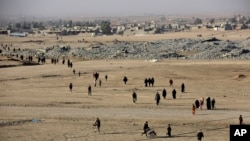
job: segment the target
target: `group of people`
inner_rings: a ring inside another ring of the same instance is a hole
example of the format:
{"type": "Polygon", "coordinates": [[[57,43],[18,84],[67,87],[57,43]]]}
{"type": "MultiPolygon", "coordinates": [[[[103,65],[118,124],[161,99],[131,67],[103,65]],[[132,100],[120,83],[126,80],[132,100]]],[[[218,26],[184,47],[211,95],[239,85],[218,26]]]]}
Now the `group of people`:
{"type": "MultiPolygon", "coordinates": [[[[156,105],[159,105],[161,98],[160,94],[158,93],[160,92],[156,92],[155,97],[156,105]]],[[[132,96],[133,103],[136,103],[137,99],[137,95],[135,91],[133,91],[132,96]]],[[[167,93],[166,89],[163,89],[162,95],[164,98],[165,100],[167,93]]],[[[173,98],[174,99],[176,99],[176,92],[175,88],[172,92],[173,98]]]]}
{"type": "MultiPolygon", "coordinates": [[[[192,113],[195,114],[195,109],[196,109],[200,108],[202,111],[202,107],[204,104],[204,98],[203,96],[200,100],[196,100],[194,104],[192,106],[192,113]]],[[[145,122],[142,135],[145,134],[147,135],[145,136],[152,135],[156,135],[156,132],[148,126],[148,122],[145,122]]],[[[215,98],[211,99],[209,96],[206,100],[207,109],[209,110],[215,108],[215,98]]],[[[96,127],[95,131],[97,131],[100,133],[101,122],[99,118],[98,117],[93,125],[96,127]]],[[[154,78],[145,79],[145,87],[149,87],[154,85],[154,78]]],[[[157,92],[155,96],[156,105],[159,105],[161,97],[158,91],[157,92]]],[[[204,136],[204,135],[201,129],[197,134],[196,136],[197,136],[198,141],[201,141],[204,136]]],[[[170,137],[172,136],[171,133],[172,128],[171,128],[170,124],[168,124],[166,136],[170,137]]],[[[137,101],[137,95],[135,91],[134,90],[132,94],[133,102],[136,103],[137,101]]],[[[162,95],[164,99],[166,98],[167,94],[167,90],[164,88],[162,91],[162,95]]],[[[176,92],[175,88],[173,88],[172,93],[173,100],[174,99],[176,99],[176,92]]],[[[185,91],[185,85],[183,82],[181,85],[181,92],[184,93],[185,91]]],[[[99,74],[98,73],[94,73],[93,75],[95,80],[96,80],[99,78],[99,74]]],[[[244,124],[243,123],[243,120],[242,115],[240,115],[239,120],[240,125],[244,124]]],[[[88,95],[91,95],[91,85],[89,85],[88,88],[88,95]]],[[[71,82],[69,86],[71,93],[74,85],[71,82]]],[[[173,80],[171,78],[169,82],[170,83],[170,87],[173,87],[173,80]]],[[[124,76],[123,80],[125,84],[128,80],[126,76],[124,76]]],[[[108,77],[106,74],[105,76],[106,82],[108,77]]],[[[98,84],[101,85],[101,84],[102,83],[98,84]]]]}
{"type": "MultiPolygon", "coordinates": [[[[148,122],[147,120],[144,124],[143,129],[143,133],[142,131],[141,135],[145,134],[147,136],[154,136],[158,134],[154,131],[156,130],[151,129],[148,124],[148,122]]],[[[197,134],[196,136],[197,136],[198,141],[199,141],[203,140],[201,139],[204,138],[204,134],[201,129],[200,130],[197,134]]],[[[168,124],[166,136],[168,137],[172,137],[171,131],[172,131],[171,125],[169,124],[168,124]]]]}
{"type": "Polygon", "coordinates": [[[150,78],[145,78],[144,82],[145,86],[145,87],[149,87],[152,86],[153,88],[154,84],[154,77],[150,78]]]}
{"type": "MultiPolygon", "coordinates": [[[[195,114],[195,109],[200,108],[202,111],[202,107],[204,104],[204,99],[203,96],[200,100],[196,100],[194,104],[192,106],[192,113],[195,114]]],[[[156,132],[148,126],[148,122],[145,122],[143,130],[144,130],[142,134],[146,134],[146,136],[151,134],[156,135],[156,132]]],[[[215,107],[215,98],[211,99],[209,96],[206,100],[207,108],[208,110],[216,108],[215,107]]],[[[146,78],[144,82],[146,87],[154,86],[154,78],[146,78]]],[[[95,131],[97,131],[100,133],[101,122],[99,118],[97,118],[94,124],[95,128],[96,127],[95,131]]],[[[156,105],[159,105],[161,98],[161,97],[158,91],[157,92],[155,96],[156,105]]],[[[204,136],[203,132],[200,130],[197,134],[198,141],[201,141],[204,136]]],[[[136,93],[137,92],[133,91],[132,96],[133,102],[136,103],[138,98],[136,93]]],[[[171,137],[171,129],[172,131],[170,124],[168,124],[166,136],[171,137]]],[[[162,97],[165,99],[167,95],[167,90],[164,88],[162,91],[162,97]]],[[[174,99],[176,99],[176,95],[177,93],[175,89],[176,88],[173,88],[172,93],[173,100],[174,99]]],[[[99,73],[95,72],[93,75],[95,82],[99,77],[99,73]]],[[[181,85],[181,92],[184,93],[185,91],[185,85],[183,82],[181,85]]],[[[91,95],[91,85],[89,85],[88,88],[88,95],[91,95]]],[[[173,80],[171,78],[169,81],[170,87],[173,87],[173,80]]],[[[243,119],[241,115],[240,114],[239,121],[241,125],[243,123],[243,119]]],[[[74,85],[71,82],[69,86],[71,93],[74,85]]],[[[125,75],[123,79],[123,80],[125,84],[127,83],[128,79],[125,75]]],[[[108,77],[106,74],[105,76],[106,82],[108,77]]],[[[101,85],[101,82],[98,84],[101,85]]]]}
{"type": "MultiPolygon", "coordinates": [[[[165,100],[167,95],[167,90],[164,88],[162,91],[162,96],[165,100]]],[[[175,87],[172,91],[172,95],[173,99],[176,99],[177,90],[176,92],[175,87]]],[[[158,92],[157,91],[157,93],[158,93],[158,92]]]]}
{"type": "MultiPolygon", "coordinates": [[[[149,127],[148,121],[147,120],[144,124],[143,129],[143,133],[142,131],[141,135],[145,134],[147,136],[156,136],[157,134],[155,130],[149,127]]],[[[99,118],[97,116],[97,118],[94,124],[92,125],[96,127],[95,129],[95,133],[97,130],[99,134],[100,132],[101,122],[99,118]]],[[[203,140],[201,139],[204,138],[204,132],[203,134],[202,129],[200,129],[200,132],[199,130],[197,134],[196,134],[198,141],[199,141],[203,140]]],[[[171,133],[172,129],[170,124],[168,124],[166,136],[171,137],[172,135],[171,133]]],[[[242,125],[243,123],[243,119],[242,115],[240,115],[239,120],[239,124],[242,125]]]]}
{"type": "Polygon", "coordinates": [[[40,63],[45,64],[46,60],[46,57],[44,56],[39,56],[38,59],[38,63],[42,62],[40,63]]]}
{"type": "Polygon", "coordinates": [[[73,62],[68,59],[67,64],[68,67],[71,68],[73,67],[73,62]]]}
{"type": "MultiPolygon", "coordinates": [[[[97,73],[93,73],[94,81],[94,86],[96,86],[96,82],[98,78],[99,79],[99,73],[95,72],[97,73]]],[[[92,88],[90,84],[89,83],[88,90],[88,95],[92,95],[92,88]]],[[[71,81],[69,84],[69,89],[71,93],[73,89],[73,85],[71,81]]],[[[108,77],[107,73],[105,76],[105,80],[107,81],[108,77]]],[[[99,80],[99,85],[101,87],[102,82],[103,81],[99,80]]],[[[73,74],[75,74],[75,69],[73,69],[73,74]]],[[[80,78],[80,74],[81,74],[79,71],[79,76],[80,78]]]]}
{"type": "MultiPolygon", "coordinates": [[[[200,108],[201,111],[204,104],[204,97],[201,97],[200,100],[195,100],[195,101],[192,105],[192,114],[195,115],[195,113],[196,109],[200,108]]],[[[215,109],[215,99],[214,97],[211,101],[211,99],[209,96],[206,100],[207,111],[208,110],[215,109]]]]}
{"type": "MultiPolygon", "coordinates": [[[[161,98],[161,97],[158,91],[157,91],[155,95],[156,106],[157,105],[159,105],[161,98]]],[[[136,103],[137,99],[137,93],[134,91],[133,90],[132,97],[133,103],[136,103]]],[[[162,96],[165,100],[166,99],[167,93],[166,89],[164,88],[162,92],[162,96]]],[[[177,93],[175,89],[173,89],[172,93],[173,99],[176,99],[176,93],[177,93]]]]}
{"type": "Polygon", "coordinates": [[[59,61],[59,59],[57,58],[51,58],[51,63],[53,64],[57,64],[59,61]]]}
{"type": "MultiPolygon", "coordinates": [[[[157,135],[156,131],[153,129],[149,127],[148,121],[147,120],[144,124],[143,129],[143,133],[142,131],[141,135],[145,134],[148,137],[152,137],[157,135]]],[[[97,127],[95,129],[95,133],[97,130],[100,135],[100,132],[101,122],[99,118],[97,116],[96,120],[93,125],[93,126],[97,127]]],[[[200,129],[196,135],[196,136],[198,140],[198,141],[202,141],[202,138],[204,138],[204,132],[203,134],[202,129],[200,129]]],[[[172,137],[171,131],[172,131],[171,125],[169,124],[168,124],[166,136],[171,137],[172,137]]],[[[241,114],[239,118],[240,124],[241,126],[243,122],[243,120],[242,115],[241,114]]]]}
{"type": "Polygon", "coordinates": [[[212,101],[210,97],[209,97],[206,99],[207,103],[207,108],[208,110],[215,109],[215,98],[212,99],[212,101]]]}
{"type": "MultiPolygon", "coordinates": [[[[148,137],[153,137],[157,135],[156,131],[153,129],[149,127],[148,121],[147,120],[144,124],[143,129],[143,133],[142,131],[141,135],[145,134],[148,137]]],[[[96,133],[97,131],[100,135],[100,132],[101,122],[99,118],[97,117],[93,125],[95,127],[94,129],[96,133]]],[[[172,137],[172,133],[171,135],[172,129],[170,124],[168,124],[167,129],[166,136],[168,137],[172,137]]],[[[204,135],[201,129],[200,130],[197,134],[196,136],[197,136],[198,141],[201,141],[204,136],[204,135]]]]}

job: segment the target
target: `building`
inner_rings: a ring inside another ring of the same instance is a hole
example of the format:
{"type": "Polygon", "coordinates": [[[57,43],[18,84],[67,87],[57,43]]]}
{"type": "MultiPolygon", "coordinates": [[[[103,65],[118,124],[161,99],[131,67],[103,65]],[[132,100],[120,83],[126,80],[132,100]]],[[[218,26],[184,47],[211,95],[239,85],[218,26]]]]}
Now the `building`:
{"type": "Polygon", "coordinates": [[[14,32],[9,34],[11,35],[9,36],[20,37],[27,37],[28,34],[26,33],[14,32]]]}

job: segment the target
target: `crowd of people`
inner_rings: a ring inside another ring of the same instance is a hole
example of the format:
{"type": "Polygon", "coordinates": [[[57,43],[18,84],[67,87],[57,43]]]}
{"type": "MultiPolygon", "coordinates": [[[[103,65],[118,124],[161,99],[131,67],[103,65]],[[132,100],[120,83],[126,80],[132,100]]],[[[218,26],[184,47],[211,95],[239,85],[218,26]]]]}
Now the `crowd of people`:
{"type": "MultiPolygon", "coordinates": [[[[200,100],[196,99],[194,103],[192,105],[192,114],[195,115],[196,108],[197,109],[203,110],[201,109],[203,109],[204,101],[204,97],[201,97],[200,100]]],[[[210,97],[207,97],[206,102],[206,104],[207,110],[211,110],[215,109],[215,102],[216,104],[215,98],[212,99],[212,101],[210,97]]]]}
{"type": "MultiPolygon", "coordinates": [[[[157,135],[157,134],[155,130],[149,127],[148,122],[147,120],[144,125],[142,135],[145,134],[146,136],[150,136],[152,137],[157,135]]],[[[195,115],[195,110],[198,109],[202,110],[202,108],[204,104],[204,97],[201,97],[200,100],[195,100],[195,101],[192,105],[192,114],[195,115]]],[[[207,108],[208,110],[216,108],[215,107],[215,98],[214,98],[211,100],[209,96],[206,100],[207,104],[207,108]]],[[[144,81],[145,87],[155,86],[154,85],[154,79],[153,77],[151,78],[146,78],[144,81]]],[[[172,89],[172,99],[176,99],[176,96],[177,92],[173,84],[173,79],[169,79],[169,84],[172,89]]],[[[95,133],[97,130],[99,134],[100,132],[101,122],[99,118],[98,117],[93,125],[97,128],[95,128],[95,133]]],[[[157,91],[155,95],[155,99],[157,107],[160,104],[161,96],[159,92],[157,91]]],[[[132,95],[132,99],[133,103],[136,103],[138,99],[138,98],[137,94],[135,90],[133,90],[132,95]]],[[[168,124],[167,129],[166,135],[167,137],[171,137],[172,135],[171,133],[172,129],[170,124],[168,124]]],[[[196,134],[198,141],[201,141],[204,136],[203,132],[201,130],[196,134]]],[[[94,83],[95,88],[96,86],[96,82],[99,78],[99,73],[95,72],[94,74],[93,72],[94,83]]],[[[167,92],[166,88],[163,88],[162,92],[162,96],[165,100],[167,96],[167,92]]],[[[185,93],[185,85],[183,82],[180,87],[181,91],[181,93],[185,93]]],[[[128,76],[124,76],[122,80],[123,80],[124,84],[127,84],[128,80],[128,76]]],[[[89,85],[88,88],[88,95],[92,95],[91,89],[92,89],[91,85],[89,85]]],[[[74,85],[71,82],[69,86],[71,93],[74,85]]],[[[107,81],[108,77],[107,73],[105,76],[105,80],[107,81]]],[[[239,119],[241,124],[243,120],[241,116],[239,119]]],[[[99,80],[99,85],[101,88],[101,80],[99,80]]],[[[79,73],[79,78],[80,76],[80,71],[79,73]]],[[[76,73],[74,72],[73,72],[74,74],[76,73]]]]}
{"type": "Polygon", "coordinates": [[[153,88],[154,84],[154,77],[150,78],[145,78],[144,82],[145,86],[145,87],[149,87],[152,86],[153,88]]]}
{"type": "MultiPolygon", "coordinates": [[[[192,114],[195,115],[196,113],[196,109],[204,110],[203,109],[203,108],[205,101],[204,97],[202,97],[198,100],[197,98],[192,105],[192,114]]],[[[142,135],[144,134],[147,136],[156,136],[157,134],[155,130],[149,127],[148,122],[147,120],[144,124],[142,135]]],[[[215,102],[216,104],[215,98],[206,97],[206,104],[207,110],[210,110],[215,109],[215,102]]],[[[174,82],[172,78],[169,81],[169,86],[171,90],[172,95],[172,99],[175,100],[176,99],[177,91],[174,86],[174,82]]],[[[154,87],[155,80],[153,76],[152,78],[145,78],[144,82],[144,86],[147,87],[154,87]]],[[[94,87],[96,87],[97,80],[99,80],[99,87],[101,87],[102,83],[102,82],[97,71],[93,75],[94,83],[94,87]]],[[[93,125],[95,128],[96,126],[95,131],[96,132],[100,133],[101,122],[99,118],[98,117],[93,125]]],[[[172,137],[172,129],[170,124],[168,124],[166,130],[166,136],[168,137],[172,137]]],[[[158,90],[155,95],[155,101],[157,106],[160,104],[161,96],[158,90]]],[[[132,99],[133,103],[137,103],[138,99],[138,96],[135,90],[133,90],[132,95],[132,99]]],[[[201,141],[203,137],[204,139],[204,134],[201,129],[197,134],[196,136],[197,136],[198,141],[201,141]]],[[[162,96],[165,100],[166,99],[168,93],[166,88],[162,88],[162,96]]],[[[185,93],[185,84],[181,82],[180,89],[181,93],[185,93]]],[[[88,95],[91,96],[92,94],[92,88],[90,84],[89,84],[87,89],[88,91],[88,95]]],[[[69,68],[73,68],[73,64],[68,58],[68,62],[67,64],[69,68]]],[[[126,85],[128,81],[128,76],[124,76],[122,80],[126,85]]],[[[69,84],[69,89],[72,94],[73,88],[73,84],[71,81],[69,84]]],[[[242,115],[240,115],[239,120],[239,124],[242,125],[243,123],[243,119],[242,115]]],[[[51,59],[51,63],[55,64],[58,63],[58,59],[51,59]]],[[[104,78],[107,83],[108,77],[107,73],[104,78]]],[[[74,76],[76,71],[74,68],[73,71],[74,76]]],[[[81,72],[79,71],[78,75],[81,76],[81,72]]],[[[63,65],[65,61],[66,60],[63,60],[63,65]]]]}

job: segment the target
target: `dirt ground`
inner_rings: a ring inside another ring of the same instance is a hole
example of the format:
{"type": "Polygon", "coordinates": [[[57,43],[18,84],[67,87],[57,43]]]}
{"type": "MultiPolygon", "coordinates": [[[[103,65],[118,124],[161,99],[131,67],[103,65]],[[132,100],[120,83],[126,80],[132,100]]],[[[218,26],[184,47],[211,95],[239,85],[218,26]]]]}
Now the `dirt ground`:
{"type": "MultiPolygon", "coordinates": [[[[249,60],[162,60],[154,63],[143,60],[93,60],[83,61],[73,60],[73,68],[69,68],[60,62],[55,65],[48,62],[44,65],[23,66],[21,62],[7,59],[5,56],[0,56],[0,65],[5,67],[0,68],[0,139],[6,141],[29,141],[33,140],[42,141],[79,141],[77,140],[94,141],[100,140],[104,141],[123,140],[130,141],[151,140],[144,135],[141,136],[143,125],[145,121],[149,121],[149,126],[157,132],[157,136],[152,140],[192,141],[196,140],[197,131],[202,129],[205,137],[204,141],[229,141],[229,124],[238,124],[238,117],[242,114],[245,124],[249,124],[250,120],[249,100],[250,67],[249,60]],[[191,113],[192,105],[196,99],[200,99],[202,97],[206,98],[208,97],[215,98],[216,102],[214,110],[207,110],[205,104],[202,110],[197,109],[195,116],[191,113]],[[167,99],[161,97],[160,104],[157,106],[154,99],[157,91],[161,94],[164,87],[167,91],[167,99]],[[93,72],[99,72],[102,85],[93,86],[93,72]],[[154,87],[144,87],[144,78],[154,77],[155,81],[154,87]],[[98,116],[101,121],[101,134],[95,132],[93,125],[98,116]],[[166,138],[167,124],[171,124],[172,130],[172,138],[166,138]],[[138,100],[136,104],[132,102],[132,93],[134,89],[137,92],[138,100]],[[92,85],[92,96],[88,96],[87,90],[88,84],[92,85]],[[174,100],[171,93],[174,88],[177,90],[177,99],[174,100]],[[180,92],[181,83],[185,83],[186,89],[185,93],[180,92]],[[169,79],[173,79],[175,87],[169,87],[169,79]],[[122,81],[124,76],[128,76],[128,81],[126,85],[122,81]],[[69,83],[73,83],[73,92],[69,91],[69,83]],[[106,82],[103,76],[108,75],[108,79],[106,82]],[[77,71],[73,75],[73,69],[77,71]],[[81,76],[77,75],[80,70],[81,76]]],[[[28,40],[40,39],[38,37],[18,38],[14,41],[12,37],[5,37],[0,40],[6,43],[13,42],[14,45],[23,47],[32,48],[37,46],[32,43],[23,43],[23,41],[28,40]]],[[[74,40],[73,37],[66,37],[69,44],[81,37],[77,36],[74,40]]],[[[53,45],[57,41],[50,41],[48,37],[47,41],[53,45]]]]}

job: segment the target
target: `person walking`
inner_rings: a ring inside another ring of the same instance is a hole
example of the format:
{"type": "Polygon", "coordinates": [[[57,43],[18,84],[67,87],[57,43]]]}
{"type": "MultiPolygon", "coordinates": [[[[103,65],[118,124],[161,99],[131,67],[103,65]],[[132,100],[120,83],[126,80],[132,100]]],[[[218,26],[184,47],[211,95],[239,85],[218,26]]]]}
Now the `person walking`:
{"type": "Polygon", "coordinates": [[[240,115],[239,120],[239,124],[242,125],[243,123],[243,119],[242,115],[240,115]]]}
{"type": "Polygon", "coordinates": [[[212,109],[215,109],[215,98],[213,98],[211,102],[212,109]]]}
{"type": "Polygon", "coordinates": [[[125,75],[123,79],[124,84],[126,84],[128,80],[128,79],[125,75]]]}
{"type": "Polygon", "coordinates": [[[89,85],[88,88],[88,95],[92,95],[91,89],[91,85],[89,85]]]}
{"type": "Polygon", "coordinates": [[[168,124],[167,132],[167,136],[170,137],[171,137],[171,129],[172,131],[170,124],[168,124]]]}
{"type": "Polygon", "coordinates": [[[162,92],[162,95],[165,100],[166,98],[167,92],[165,88],[164,88],[162,92]]]}
{"type": "Polygon", "coordinates": [[[200,107],[200,103],[199,100],[195,100],[195,104],[196,108],[199,108],[200,107]]]}
{"type": "Polygon", "coordinates": [[[136,103],[137,99],[137,95],[134,90],[132,95],[133,101],[133,103],[136,103]]]}
{"type": "Polygon", "coordinates": [[[101,122],[99,118],[97,118],[93,126],[97,127],[96,128],[95,131],[96,133],[96,130],[100,133],[101,122]]]}
{"type": "Polygon", "coordinates": [[[198,141],[199,141],[203,140],[201,139],[204,138],[204,135],[201,129],[197,134],[197,137],[198,141]]]}
{"type": "Polygon", "coordinates": [[[71,84],[70,82],[69,87],[69,88],[72,93],[73,86],[72,82],[71,84]]]}
{"type": "Polygon", "coordinates": [[[170,87],[173,87],[173,80],[171,78],[169,81],[170,87]]]}
{"type": "Polygon", "coordinates": [[[149,124],[148,126],[148,122],[147,120],[144,124],[143,131],[141,135],[146,134],[147,137],[147,131],[151,130],[150,129],[149,124]]]}
{"type": "Polygon", "coordinates": [[[105,76],[105,80],[107,81],[108,77],[107,73],[105,76]]]}
{"type": "Polygon", "coordinates": [[[185,91],[185,85],[186,84],[182,83],[181,88],[181,92],[184,93],[185,91]]]}
{"type": "Polygon", "coordinates": [[[173,99],[176,99],[176,91],[177,90],[173,89],[172,94],[173,99]]]}
{"type": "Polygon", "coordinates": [[[195,104],[192,104],[192,114],[195,115],[195,112],[196,108],[195,104]]]}
{"type": "Polygon", "coordinates": [[[211,100],[209,96],[206,100],[207,104],[206,102],[207,106],[207,110],[211,110],[211,100]]]}
{"type": "Polygon", "coordinates": [[[160,100],[160,94],[157,92],[155,96],[156,104],[158,107],[160,100]]]}
{"type": "Polygon", "coordinates": [[[155,81],[153,76],[151,79],[152,88],[154,85],[154,83],[155,81]]]}

